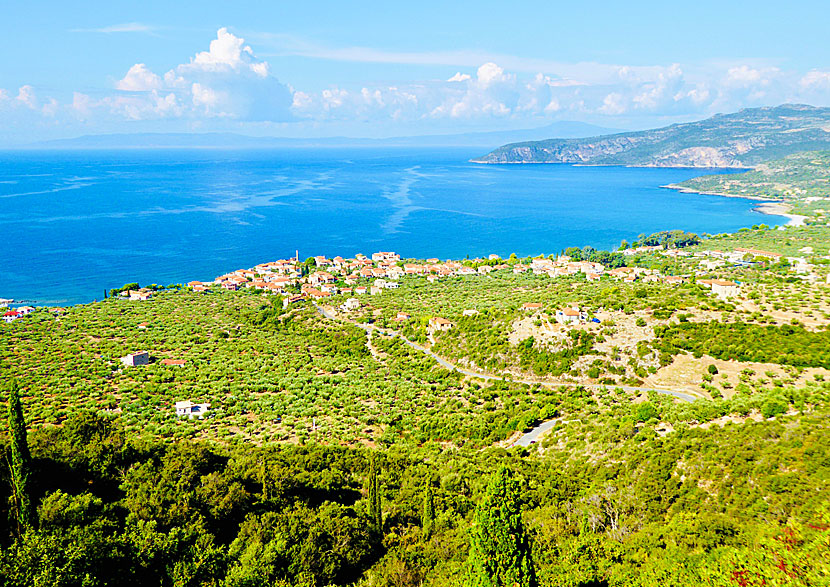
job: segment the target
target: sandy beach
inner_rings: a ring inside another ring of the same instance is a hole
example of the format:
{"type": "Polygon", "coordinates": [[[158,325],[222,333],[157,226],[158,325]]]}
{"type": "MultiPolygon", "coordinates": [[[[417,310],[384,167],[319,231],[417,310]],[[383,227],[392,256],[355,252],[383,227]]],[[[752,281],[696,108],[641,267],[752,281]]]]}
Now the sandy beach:
{"type": "Polygon", "coordinates": [[[754,196],[730,194],[712,191],[700,191],[673,184],[661,186],[661,187],[678,191],[682,193],[689,193],[718,196],[732,198],[739,198],[763,202],[756,206],[753,210],[763,214],[782,216],[789,219],[785,226],[804,226],[807,216],[790,214],[792,208],[790,204],[782,201],[770,200],[762,197],[754,196]]]}
{"type": "Polygon", "coordinates": [[[786,226],[804,226],[807,216],[790,214],[791,206],[784,202],[775,202],[771,201],[759,204],[754,210],[764,214],[783,216],[789,219],[786,226]]]}

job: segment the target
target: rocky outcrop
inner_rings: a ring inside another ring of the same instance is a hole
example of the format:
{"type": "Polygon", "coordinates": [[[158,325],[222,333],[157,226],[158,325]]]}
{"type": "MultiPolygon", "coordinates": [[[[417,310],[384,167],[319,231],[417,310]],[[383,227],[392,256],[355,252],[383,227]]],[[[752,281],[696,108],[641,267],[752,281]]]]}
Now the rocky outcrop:
{"type": "Polygon", "coordinates": [[[761,162],[805,150],[830,149],[830,108],[818,108],[801,105],[783,105],[775,108],[746,109],[734,114],[718,115],[702,121],[675,125],[659,129],[581,139],[554,139],[506,145],[472,161],[482,163],[557,163],[669,167],[750,167],[761,162]]]}

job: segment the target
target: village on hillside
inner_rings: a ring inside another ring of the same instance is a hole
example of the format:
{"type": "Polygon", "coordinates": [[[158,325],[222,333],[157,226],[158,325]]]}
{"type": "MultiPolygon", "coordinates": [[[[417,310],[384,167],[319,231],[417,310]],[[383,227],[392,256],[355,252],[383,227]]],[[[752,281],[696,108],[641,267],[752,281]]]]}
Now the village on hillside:
{"type": "MultiPolygon", "coordinates": [[[[626,257],[644,253],[656,254],[669,258],[684,258],[699,261],[694,272],[666,275],[657,270],[633,265],[609,268],[598,262],[577,261],[566,255],[536,257],[523,262],[518,259],[507,261],[494,254],[486,258],[441,261],[434,257],[421,262],[405,260],[396,252],[377,252],[368,257],[359,253],[352,258],[316,256],[302,264],[298,257],[263,263],[250,268],[240,269],[218,276],[212,281],[191,281],[187,285],[197,292],[210,292],[213,287],[236,292],[242,288],[254,288],[282,296],[284,308],[304,300],[322,300],[337,295],[351,296],[378,295],[386,290],[399,288],[403,277],[419,277],[433,283],[452,277],[484,276],[494,271],[509,271],[515,274],[529,273],[554,278],[583,274],[588,282],[606,279],[630,283],[662,282],[670,285],[693,281],[711,290],[712,294],[724,300],[739,295],[741,284],[731,279],[702,279],[698,278],[720,268],[750,266],[763,262],[779,262],[786,257],[780,253],[742,247],[728,252],[715,250],[687,251],[680,249],[665,249],[660,246],[643,246],[620,251],[626,257]]],[[[820,278],[804,257],[787,257],[793,272],[800,278],[814,282],[820,278]]],[[[147,299],[153,292],[146,290],[140,292],[127,291],[122,294],[132,300],[147,299]]]]}

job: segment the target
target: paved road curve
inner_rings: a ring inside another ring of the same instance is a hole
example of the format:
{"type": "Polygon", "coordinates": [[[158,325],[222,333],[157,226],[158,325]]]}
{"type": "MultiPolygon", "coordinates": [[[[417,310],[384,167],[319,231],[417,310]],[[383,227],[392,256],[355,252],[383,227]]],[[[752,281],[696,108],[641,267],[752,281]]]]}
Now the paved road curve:
{"type": "MultiPolygon", "coordinates": [[[[321,315],[330,320],[347,322],[359,327],[367,332],[369,346],[371,351],[371,336],[376,331],[392,337],[396,337],[409,346],[431,357],[444,367],[450,370],[455,370],[464,375],[485,380],[495,380],[508,379],[514,382],[523,383],[531,385],[538,384],[549,388],[558,387],[571,387],[577,384],[554,383],[536,380],[529,378],[519,378],[472,370],[457,365],[436,354],[429,349],[411,341],[394,331],[383,329],[371,324],[357,323],[346,319],[341,320],[321,306],[314,304],[321,315]]],[[[655,392],[659,394],[671,396],[689,403],[701,399],[693,394],[673,390],[615,385],[611,386],[595,384],[582,384],[583,387],[590,389],[606,389],[610,387],[621,389],[625,391],[644,392],[655,392]]],[[[554,426],[559,419],[547,420],[529,431],[513,442],[509,446],[528,446],[537,440],[554,426]]]]}

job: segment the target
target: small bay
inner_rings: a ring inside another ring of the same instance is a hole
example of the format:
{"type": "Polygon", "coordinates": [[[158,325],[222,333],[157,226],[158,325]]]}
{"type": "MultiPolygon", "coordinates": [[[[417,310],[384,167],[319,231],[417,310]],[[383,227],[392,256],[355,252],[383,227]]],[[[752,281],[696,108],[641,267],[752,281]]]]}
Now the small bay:
{"type": "Polygon", "coordinates": [[[408,257],[462,258],[491,254],[523,256],[556,253],[569,246],[617,247],[622,239],[635,240],[638,234],[676,228],[701,233],[727,232],[755,224],[781,225],[787,219],[753,212],[756,201],[681,193],[659,187],[707,173],[707,170],[569,166],[565,165],[480,165],[467,162],[481,149],[343,149],[211,150],[29,151],[0,153],[0,230],[6,250],[0,270],[0,296],[36,304],[84,303],[102,297],[104,289],[132,282],[164,284],[209,279],[226,271],[288,256],[372,254],[376,250],[394,250],[408,257]]]}

